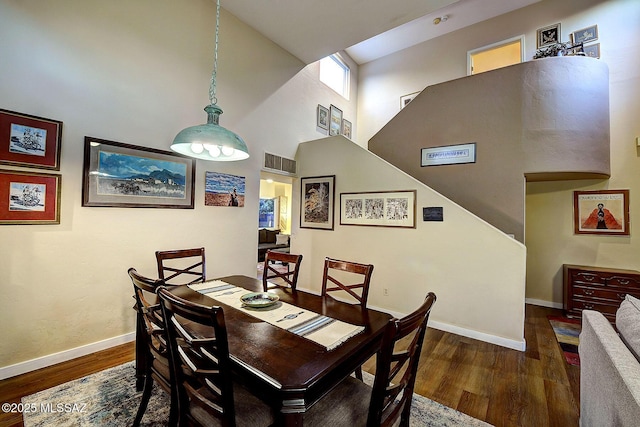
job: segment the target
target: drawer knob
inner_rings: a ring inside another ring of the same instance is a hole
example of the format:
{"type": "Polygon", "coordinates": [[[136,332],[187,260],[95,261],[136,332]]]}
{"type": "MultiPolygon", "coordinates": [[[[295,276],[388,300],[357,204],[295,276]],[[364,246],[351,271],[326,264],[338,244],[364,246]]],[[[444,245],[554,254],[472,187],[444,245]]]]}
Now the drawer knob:
{"type": "Polygon", "coordinates": [[[591,304],[585,304],[584,307],[586,309],[591,310],[595,307],[591,304]]]}
{"type": "Polygon", "coordinates": [[[584,292],[584,294],[589,295],[593,295],[594,291],[595,290],[585,289],[584,292]]]}
{"type": "Polygon", "coordinates": [[[627,295],[623,293],[619,293],[617,294],[620,299],[623,300],[624,300],[626,296],[627,295]]]}

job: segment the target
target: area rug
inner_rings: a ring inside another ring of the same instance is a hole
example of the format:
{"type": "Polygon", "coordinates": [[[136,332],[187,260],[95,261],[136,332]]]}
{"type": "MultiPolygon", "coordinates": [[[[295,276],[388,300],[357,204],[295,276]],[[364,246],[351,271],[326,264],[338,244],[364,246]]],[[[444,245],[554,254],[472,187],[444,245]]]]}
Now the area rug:
{"type": "Polygon", "coordinates": [[[579,336],[581,329],[581,324],[579,319],[575,319],[559,316],[547,316],[550,323],[554,331],[557,340],[564,354],[566,360],[569,365],[580,366],[580,361],[578,352],[579,336]]]}
{"type": "MultiPolygon", "coordinates": [[[[131,362],[24,397],[21,403],[37,410],[24,413],[24,427],[54,427],[130,426],[135,416],[142,393],[135,390],[134,364],[131,362]]],[[[412,404],[410,425],[416,427],[432,426],[451,427],[474,426],[488,426],[490,425],[414,393],[412,404]]],[[[148,407],[140,425],[147,427],[166,426],[168,419],[169,398],[166,393],[158,387],[154,388],[148,407]]],[[[371,381],[373,377],[368,375],[367,381],[371,381]]]]}

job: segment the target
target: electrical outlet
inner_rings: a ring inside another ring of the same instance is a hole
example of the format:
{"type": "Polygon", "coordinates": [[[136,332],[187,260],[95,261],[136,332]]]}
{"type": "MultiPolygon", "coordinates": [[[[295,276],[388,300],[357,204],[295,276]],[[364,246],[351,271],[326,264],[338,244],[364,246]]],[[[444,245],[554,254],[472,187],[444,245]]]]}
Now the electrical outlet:
{"type": "Polygon", "coordinates": [[[383,288],[383,294],[384,296],[388,296],[389,295],[388,290],[387,288],[383,288]]]}

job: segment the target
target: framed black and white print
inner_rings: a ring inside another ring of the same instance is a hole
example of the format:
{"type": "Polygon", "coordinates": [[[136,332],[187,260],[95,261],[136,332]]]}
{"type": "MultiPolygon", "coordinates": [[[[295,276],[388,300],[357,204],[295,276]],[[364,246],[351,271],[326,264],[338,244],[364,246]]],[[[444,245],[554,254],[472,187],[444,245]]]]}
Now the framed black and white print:
{"type": "Polygon", "coordinates": [[[416,228],[416,189],[407,191],[394,191],[351,193],[340,193],[340,225],[376,226],[389,227],[416,228]]]}
{"type": "Polygon", "coordinates": [[[571,34],[573,44],[585,43],[589,43],[594,41],[598,39],[598,29],[597,24],[589,27],[576,31],[571,34]]]}
{"type": "Polygon", "coordinates": [[[308,228],[330,230],[334,230],[334,210],[335,188],[335,175],[323,176],[301,178],[301,187],[300,228],[308,228]]]}
{"type": "Polygon", "coordinates": [[[83,179],[83,197],[82,206],[97,207],[133,207],[194,209],[194,184],[196,160],[167,151],[89,137],[85,137],[83,179]]]}
{"type": "Polygon", "coordinates": [[[538,49],[545,46],[553,45],[560,42],[561,38],[561,24],[557,23],[537,30],[537,47],[538,49]]]}
{"type": "Polygon", "coordinates": [[[341,109],[333,105],[330,105],[330,117],[329,132],[329,136],[340,135],[342,126],[343,113],[341,109]]]}
{"type": "Polygon", "coordinates": [[[318,103],[317,110],[317,115],[316,119],[317,123],[317,127],[324,130],[328,130],[329,128],[329,109],[319,104],[318,103]]]}

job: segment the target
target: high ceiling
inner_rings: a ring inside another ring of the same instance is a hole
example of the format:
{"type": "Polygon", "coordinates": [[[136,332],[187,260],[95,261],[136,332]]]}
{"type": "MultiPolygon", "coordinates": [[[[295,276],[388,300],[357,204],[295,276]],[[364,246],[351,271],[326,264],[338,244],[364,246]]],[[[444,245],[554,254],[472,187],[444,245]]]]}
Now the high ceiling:
{"type": "Polygon", "coordinates": [[[320,0],[227,0],[222,2],[222,7],[304,62],[309,64],[338,51],[345,50],[357,63],[362,64],[397,51],[453,31],[534,3],[541,0],[320,0]],[[433,19],[448,17],[435,26],[433,19]]]}

